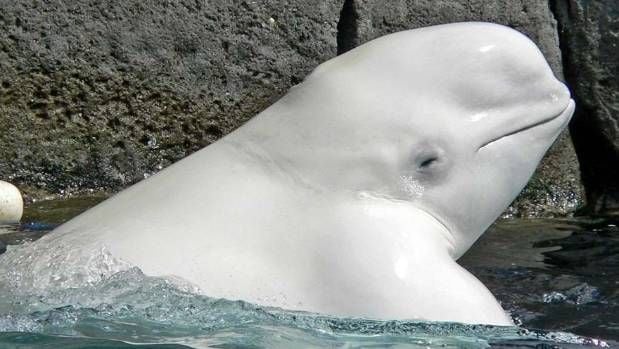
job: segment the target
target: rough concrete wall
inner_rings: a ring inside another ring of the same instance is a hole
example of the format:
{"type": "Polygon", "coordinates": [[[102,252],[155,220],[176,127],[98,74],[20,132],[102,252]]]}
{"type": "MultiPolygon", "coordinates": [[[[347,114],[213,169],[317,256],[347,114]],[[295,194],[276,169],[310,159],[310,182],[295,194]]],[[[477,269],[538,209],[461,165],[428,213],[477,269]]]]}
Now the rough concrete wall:
{"type": "MultiPolygon", "coordinates": [[[[217,0],[98,1],[92,0],[0,1],[0,178],[9,179],[32,193],[39,189],[49,192],[90,188],[120,189],[218,139],[272,103],[321,62],[364,42],[387,33],[435,24],[470,20],[498,22],[509,25],[527,34],[541,47],[556,73],[561,77],[556,25],[545,1],[453,0],[387,0],[235,1],[217,0]]],[[[511,210],[522,214],[565,213],[580,199],[577,165],[567,132],[552,149],[532,182],[511,210]]]]}
{"type": "Polygon", "coordinates": [[[39,187],[53,192],[67,189],[98,188],[120,189],[216,140],[271,104],[316,66],[336,54],[336,28],[341,4],[328,0],[294,1],[193,1],[58,0],[44,1],[0,1],[0,178],[7,178],[23,187],[39,187]]]}
{"type": "MultiPolygon", "coordinates": [[[[338,45],[340,53],[377,37],[398,31],[446,23],[468,21],[484,21],[497,23],[509,26],[525,34],[537,44],[557,76],[563,78],[562,63],[556,22],[547,2],[536,0],[517,0],[507,1],[485,0],[346,0],[342,12],[342,22],[347,23],[348,31],[339,30],[338,45]]],[[[527,215],[564,214],[572,211],[582,202],[583,192],[581,185],[578,161],[568,132],[564,132],[547,154],[530,183],[512,206],[508,212],[519,215],[527,215]]]]}
{"type": "Polygon", "coordinates": [[[566,79],[573,89],[576,96],[577,108],[570,128],[582,168],[582,178],[587,190],[588,211],[597,214],[619,214],[619,0],[562,0],[552,2],[554,11],[559,21],[566,79]]]}

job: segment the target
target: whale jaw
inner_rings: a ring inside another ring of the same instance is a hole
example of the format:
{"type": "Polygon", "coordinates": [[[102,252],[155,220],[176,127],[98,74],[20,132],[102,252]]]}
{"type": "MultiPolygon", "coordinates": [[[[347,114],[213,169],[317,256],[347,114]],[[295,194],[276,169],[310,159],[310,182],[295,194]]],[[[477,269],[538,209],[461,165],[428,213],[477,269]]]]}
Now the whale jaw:
{"type": "Polygon", "coordinates": [[[532,131],[537,128],[542,128],[547,127],[553,130],[562,130],[570,119],[573,114],[575,106],[574,100],[570,99],[566,107],[561,110],[560,112],[525,125],[517,126],[513,129],[492,138],[486,141],[479,146],[477,151],[480,151],[481,149],[491,145],[496,142],[500,142],[504,138],[515,136],[528,131],[532,131]]]}

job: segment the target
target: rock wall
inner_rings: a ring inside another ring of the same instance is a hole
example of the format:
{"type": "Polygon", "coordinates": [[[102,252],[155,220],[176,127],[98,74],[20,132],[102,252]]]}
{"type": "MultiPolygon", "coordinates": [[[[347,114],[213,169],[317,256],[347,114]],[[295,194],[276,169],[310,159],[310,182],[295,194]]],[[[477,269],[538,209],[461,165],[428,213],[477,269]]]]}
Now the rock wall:
{"type": "MultiPolygon", "coordinates": [[[[539,45],[557,75],[563,76],[556,23],[547,2],[538,0],[385,0],[288,0],[247,1],[205,0],[110,1],[76,0],[24,1],[0,2],[0,172],[0,178],[9,179],[34,195],[98,188],[118,190],[139,180],[221,137],[276,100],[321,62],[371,39],[392,32],[435,24],[471,20],[497,22],[511,26],[526,34],[539,45]]],[[[530,184],[509,212],[526,215],[565,214],[581,202],[578,166],[569,136],[566,132],[550,151],[530,184]]]]}
{"type": "Polygon", "coordinates": [[[570,128],[582,168],[582,178],[587,190],[588,213],[619,214],[619,0],[565,0],[552,2],[553,9],[559,21],[562,48],[565,65],[565,75],[576,96],[577,108],[570,128]]]}
{"type": "Polygon", "coordinates": [[[341,4],[327,0],[294,1],[160,0],[156,1],[34,0],[34,1],[0,1],[0,147],[0,178],[7,178],[31,192],[38,187],[50,192],[91,188],[120,189],[213,142],[271,104],[320,63],[336,55],[336,28],[341,4]]]}

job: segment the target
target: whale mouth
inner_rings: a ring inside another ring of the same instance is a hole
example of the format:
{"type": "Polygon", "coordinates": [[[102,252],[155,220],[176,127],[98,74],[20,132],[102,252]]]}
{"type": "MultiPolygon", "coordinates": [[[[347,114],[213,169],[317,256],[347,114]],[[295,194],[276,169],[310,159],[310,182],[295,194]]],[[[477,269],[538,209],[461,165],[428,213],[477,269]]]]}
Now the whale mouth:
{"type": "MultiPolygon", "coordinates": [[[[558,113],[546,118],[542,119],[538,121],[524,126],[510,131],[506,133],[502,134],[487,141],[480,146],[479,145],[478,151],[496,142],[508,137],[525,132],[534,128],[540,127],[549,124],[558,119],[569,119],[575,106],[575,102],[571,99],[570,99],[566,107],[558,113]]],[[[560,127],[561,130],[564,127],[560,127]]]]}

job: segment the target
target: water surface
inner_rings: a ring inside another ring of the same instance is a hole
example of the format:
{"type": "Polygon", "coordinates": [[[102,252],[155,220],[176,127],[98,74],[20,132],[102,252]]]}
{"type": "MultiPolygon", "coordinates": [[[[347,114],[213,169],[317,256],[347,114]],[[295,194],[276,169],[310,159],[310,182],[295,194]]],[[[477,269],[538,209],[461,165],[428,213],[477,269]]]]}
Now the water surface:
{"type": "MultiPolygon", "coordinates": [[[[365,348],[370,347],[411,348],[580,348],[616,346],[619,338],[619,232],[616,221],[607,219],[529,220],[510,219],[497,222],[459,262],[488,286],[516,321],[519,327],[504,327],[411,321],[383,321],[333,317],[261,307],[243,302],[215,299],[194,294],[191,289],[173,281],[145,276],[135,267],[77,287],[52,290],[43,295],[26,291],[18,294],[8,285],[18,277],[5,263],[4,283],[0,283],[0,348],[132,348],[141,343],[140,348],[305,348],[322,347],[365,348]]],[[[103,197],[40,202],[29,206],[21,226],[0,227],[0,240],[9,245],[9,253],[0,256],[0,260],[27,248],[28,243],[47,233],[55,226],[100,201],[103,197]]]]}

